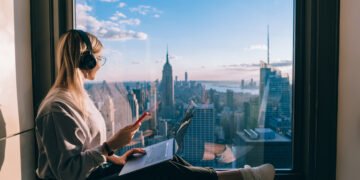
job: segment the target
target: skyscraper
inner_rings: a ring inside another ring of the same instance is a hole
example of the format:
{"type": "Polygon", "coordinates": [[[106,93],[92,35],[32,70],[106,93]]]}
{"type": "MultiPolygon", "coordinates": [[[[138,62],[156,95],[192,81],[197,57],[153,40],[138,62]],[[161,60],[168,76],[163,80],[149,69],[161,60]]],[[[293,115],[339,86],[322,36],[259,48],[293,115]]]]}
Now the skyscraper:
{"type": "Polygon", "coordinates": [[[100,111],[105,121],[106,127],[106,134],[107,138],[109,138],[114,134],[115,130],[115,124],[114,126],[115,120],[115,110],[113,100],[108,94],[105,98],[104,102],[100,109],[100,111]]]}
{"type": "Polygon", "coordinates": [[[215,90],[213,89],[211,89],[208,91],[209,95],[210,103],[214,104],[214,107],[217,112],[216,113],[220,112],[220,97],[219,93],[215,90]]]}
{"type": "Polygon", "coordinates": [[[260,73],[260,87],[259,91],[260,99],[259,97],[260,105],[258,123],[259,127],[263,127],[275,129],[278,131],[286,131],[292,127],[290,122],[291,118],[291,103],[290,94],[291,92],[289,78],[282,76],[280,71],[278,70],[271,69],[270,62],[270,41],[269,24],[267,27],[267,63],[261,62],[260,73]]]}
{"type": "MultiPolygon", "coordinates": [[[[225,139],[227,141],[231,141],[231,140],[233,137],[234,132],[236,127],[234,121],[234,111],[233,111],[228,107],[224,107],[220,115],[220,124],[224,131],[225,139]]],[[[226,143],[230,143],[232,142],[228,142],[226,143]]]]}
{"type": "Polygon", "coordinates": [[[256,128],[252,130],[257,134],[258,138],[253,138],[249,136],[244,132],[238,132],[240,139],[240,143],[244,146],[248,146],[252,147],[250,151],[244,157],[244,163],[257,165],[265,163],[270,163],[279,168],[286,168],[291,167],[292,163],[292,143],[291,139],[276,132],[271,129],[267,128],[256,128]]]}
{"type": "Polygon", "coordinates": [[[184,149],[182,155],[184,158],[195,165],[210,165],[206,162],[202,162],[204,151],[204,147],[205,143],[215,143],[215,109],[213,104],[202,104],[196,106],[195,112],[191,122],[184,137],[184,149]]]}
{"type": "Polygon", "coordinates": [[[188,83],[188,72],[185,72],[185,79],[184,77],[186,83],[187,81],[188,83]]]}
{"type": "Polygon", "coordinates": [[[291,107],[290,86],[289,77],[283,76],[279,70],[274,70],[270,69],[266,63],[265,66],[260,69],[260,73],[262,78],[260,80],[261,87],[260,92],[260,103],[259,116],[258,121],[259,127],[263,127],[275,129],[282,129],[286,131],[291,125],[290,121],[291,119],[291,107]]]}
{"type": "Polygon", "coordinates": [[[129,101],[128,96],[128,92],[122,83],[108,83],[105,81],[101,82],[103,83],[97,83],[85,84],[85,87],[92,100],[95,102],[96,107],[100,110],[104,104],[107,100],[106,99],[107,96],[111,97],[113,103],[114,111],[114,132],[133,122],[132,112],[129,101]]]}
{"type": "Polygon", "coordinates": [[[162,75],[161,88],[161,115],[163,119],[172,119],[174,116],[174,85],[173,80],[172,67],[169,62],[169,59],[168,50],[167,48],[166,58],[166,62],[163,67],[162,75]]]}
{"type": "Polygon", "coordinates": [[[128,99],[131,111],[133,121],[134,120],[135,120],[139,118],[139,107],[137,99],[135,94],[134,94],[132,90],[128,90],[128,99]]]}
{"type": "Polygon", "coordinates": [[[150,105],[149,110],[152,115],[152,119],[150,121],[150,128],[152,129],[156,129],[158,125],[157,118],[157,111],[158,107],[157,98],[157,91],[156,84],[154,81],[152,84],[151,82],[150,95],[149,94],[150,101],[150,105]]]}
{"type": "Polygon", "coordinates": [[[159,119],[159,123],[158,128],[159,131],[158,134],[164,137],[167,137],[168,135],[168,121],[165,119],[159,119]]]}
{"type": "Polygon", "coordinates": [[[269,25],[267,25],[267,64],[270,64],[270,38],[269,29],[269,25]]]}
{"type": "Polygon", "coordinates": [[[250,100],[243,103],[244,111],[244,128],[247,129],[252,129],[258,127],[259,106],[259,102],[258,98],[251,98],[250,100]]]}
{"type": "Polygon", "coordinates": [[[269,65],[264,62],[260,62],[260,83],[259,94],[260,98],[259,100],[261,101],[263,99],[264,91],[266,84],[264,83],[266,83],[269,76],[271,72],[271,67],[270,69],[269,65]]]}
{"type": "Polygon", "coordinates": [[[262,99],[264,91],[264,87],[266,86],[265,82],[267,82],[267,79],[271,71],[270,66],[270,38],[269,29],[269,25],[267,25],[267,63],[263,62],[260,62],[260,94],[259,92],[260,98],[260,102],[262,99]]]}
{"type": "Polygon", "coordinates": [[[139,108],[139,113],[142,113],[144,111],[145,105],[145,91],[140,87],[136,88],[138,89],[132,89],[132,92],[135,94],[139,108]]]}
{"type": "Polygon", "coordinates": [[[226,92],[226,105],[232,110],[234,110],[234,92],[233,90],[229,90],[229,88],[226,92]]]}

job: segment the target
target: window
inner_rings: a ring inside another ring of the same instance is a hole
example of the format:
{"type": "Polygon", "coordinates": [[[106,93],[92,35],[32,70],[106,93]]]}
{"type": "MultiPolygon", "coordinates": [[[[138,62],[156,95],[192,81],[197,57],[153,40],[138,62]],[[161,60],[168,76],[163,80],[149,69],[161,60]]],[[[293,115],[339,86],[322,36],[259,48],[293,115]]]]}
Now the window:
{"type": "Polygon", "coordinates": [[[103,56],[108,58],[107,64],[100,69],[96,81],[86,83],[86,89],[105,119],[108,137],[120,128],[135,121],[145,111],[150,111],[153,117],[144,123],[132,143],[121,151],[134,147],[144,147],[166,139],[175,137],[180,145],[178,154],[194,165],[207,166],[224,169],[242,167],[246,164],[257,165],[264,163],[273,163],[277,169],[293,169],[293,135],[292,101],[293,71],[293,26],[294,13],[293,1],[262,0],[258,1],[246,0],[240,1],[236,0],[224,2],[219,0],[185,1],[131,1],[103,0],[97,1],[75,0],[75,27],[88,31],[100,38],[104,45],[103,56]],[[176,133],[183,121],[186,110],[190,104],[195,104],[195,113],[184,133],[176,133]]]}
{"type": "MultiPolygon", "coordinates": [[[[294,117],[292,133],[293,147],[292,169],[277,169],[277,179],[290,179],[294,180],[301,179],[336,179],[336,153],[337,105],[338,73],[339,11],[339,0],[300,0],[294,2],[294,57],[292,87],[292,116],[294,117]]],[[[45,96],[54,80],[54,48],[58,37],[64,32],[76,26],[73,18],[76,14],[76,1],[71,0],[59,1],[50,1],[32,0],[31,5],[31,19],[32,65],[34,111],[36,115],[38,105],[45,96]]],[[[273,35],[273,24],[269,23],[271,38],[273,35]]],[[[90,1],[86,4],[97,3],[94,1],[90,1]]],[[[279,22],[284,17],[279,17],[279,22]]],[[[127,45],[120,48],[130,47],[127,45]]]]}

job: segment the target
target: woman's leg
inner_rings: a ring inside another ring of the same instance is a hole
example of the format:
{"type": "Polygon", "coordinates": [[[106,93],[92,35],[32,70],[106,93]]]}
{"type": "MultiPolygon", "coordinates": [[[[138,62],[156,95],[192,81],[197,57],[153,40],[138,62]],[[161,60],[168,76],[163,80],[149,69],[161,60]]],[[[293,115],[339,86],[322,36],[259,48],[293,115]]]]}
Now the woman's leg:
{"type": "MultiPolygon", "coordinates": [[[[249,166],[245,166],[245,168],[241,168],[232,170],[224,171],[216,171],[217,176],[219,180],[270,180],[274,179],[274,168],[273,166],[269,164],[265,164],[257,167],[252,168],[249,166]]],[[[182,165],[190,167],[194,169],[200,168],[202,172],[202,167],[195,167],[180,157],[176,155],[175,155],[173,160],[170,161],[172,161],[182,165]]]]}
{"type": "MultiPolygon", "coordinates": [[[[218,178],[218,180],[230,180],[234,179],[239,180],[243,180],[244,178],[242,177],[241,170],[237,169],[233,170],[227,171],[216,171],[218,178]]],[[[186,166],[193,166],[185,160],[183,159],[179,156],[175,155],[172,161],[183,165],[186,166]]]]}
{"type": "Polygon", "coordinates": [[[173,161],[181,164],[185,166],[193,166],[191,164],[179,156],[178,155],[174,155],[174,158],[170,161],[173,161]]]}
{"type": "Polygon", "coordinates": [[[220,171],[217,171],[218,180],[245,180],[240,170],[236,169],[237,170],[220,171]]]}
{"type": "Polygon", "coordinates": [[[249,166],[245,166],[245,168],[235,169],[236,170],[222,171],[217,171],[218,180],[273,180],[275,175],[275,171],[273,166],[270,164],[265,164],[260,166],[252,168],[249,166]]]}
{"type": "Polygon", "coordinates": [[[93,179],[100,179],[101,175],[103,180],[125,180],[142,179],[146,178],[146,180],[166,180],[170,179],[172,180],[195,179],[200,180],[204,179],[209,180],[273,180],[275,172],[273,165],[267,164],[252,168],[246,165],[245,168],[236,169],[227,171],[216,171],[211,168],[199,167],[193,166],[180,157],[175,155],[173,159],[169,161],[130,174],[122,176],[117,176],[120,171],[120,166],[114,166],[109,169],[105,170],[93,179]],[[111,173],[109,177],[107,173],[111,173]]]}
{"type": "Polygon", "coordinates": [[[105,180],[132,180],[137,179],[156,180],[182,180],[186,179],[209,180],[218,180],[217,174],[215,170],[211,168],[197,167],[193,166],[181,158],[182,157],[175,156],[173,160],[170,160],[160,164],[147,168],[141,170],[133,173],[122,176],[118,176],[117,173],[108,177],[102,179],[105,180]]]}
{"type": "Polygon", "coordinates": [[[96,180],[104,178],[108,176],[111,176],[115,174],[118,174],[121,170],[123,166],[113,164],[109,166],[105,168],[106,167],[99,167],[91,173],[87,179],[88,180],[96,180]]]}

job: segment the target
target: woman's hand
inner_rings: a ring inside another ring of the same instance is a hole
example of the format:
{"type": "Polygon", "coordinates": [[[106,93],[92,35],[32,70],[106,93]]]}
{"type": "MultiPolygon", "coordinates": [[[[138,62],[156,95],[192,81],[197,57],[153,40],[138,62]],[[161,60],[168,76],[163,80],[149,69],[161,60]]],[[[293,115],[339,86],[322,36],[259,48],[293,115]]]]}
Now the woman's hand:
{"type": "Polygon", "coordinates": [[[130,143],[134,135],[137,131],[141,125],[141,123],[137,124],[135,124],[129,125],[121,129],[114,134],[107,142],[107,143],[112,150],[115,150],[125,146],[126,145],[130,143]]]}
{"type": "Polygon", "coordinates": [[[129,157],[130,156],[136,153],[145,154],[146,154],[145,150],[144,150],[140,148],[135,148],[133,149],[132,149],[128,151],[124,154],[121,156],[114,155],[110,156],[107,156],[107,160],[112,163],[118,165],[125,165],[126,162],[129,157]]]}

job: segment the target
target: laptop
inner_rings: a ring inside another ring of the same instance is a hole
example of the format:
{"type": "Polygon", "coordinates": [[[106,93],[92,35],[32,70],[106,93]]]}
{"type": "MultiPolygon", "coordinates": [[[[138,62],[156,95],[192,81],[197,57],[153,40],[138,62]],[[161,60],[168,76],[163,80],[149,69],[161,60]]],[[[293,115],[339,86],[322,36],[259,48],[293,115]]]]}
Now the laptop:
{"type": "Polygon", "coordinates": [[[157,164],[173,159],[175,152],[175,138],[174,140],[173,138],[144,148],[147,154],[143,155],[136,156],[128,160],[120,172],[119,175],[120,176],[151,166],[157,164]]]}
{"type": "Polygon", "coordinates": [[[124,166],[118,175],[121,176],[148,167],[167,161],[173,159],[174,155],[178,149],[178,145],[182,146],[183,142],[183,137],[190,122],[194,112],[194,102],[188,106],[188,107],[177,131],[175,136],[176,140],[173,138],[164,141],[144,148],[147,154],[143,155],[139,155],[129,159],[124,166]]]}

